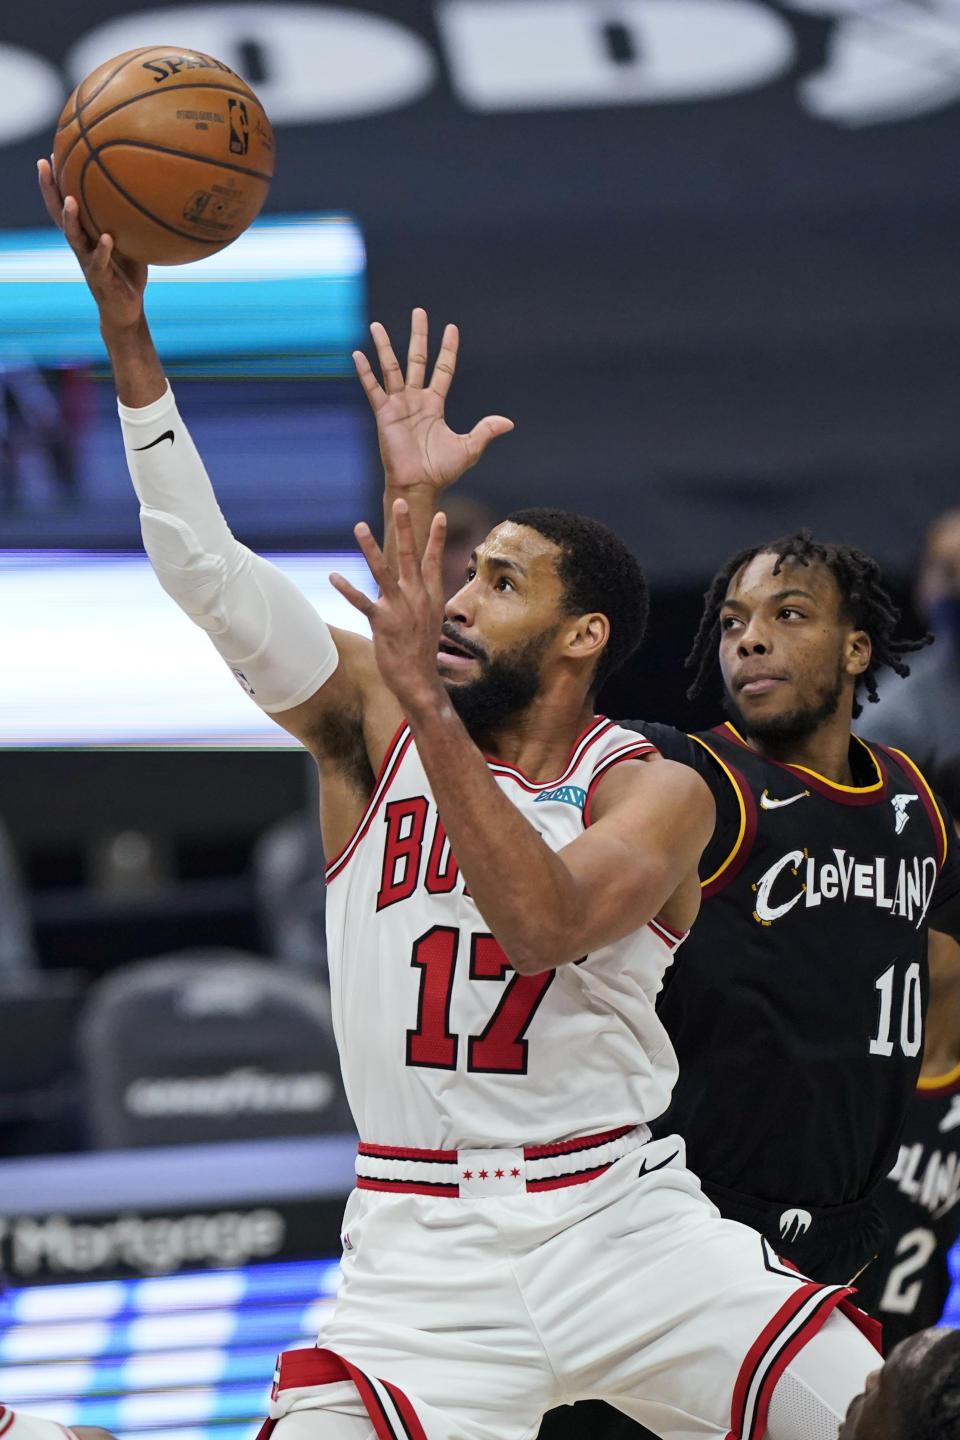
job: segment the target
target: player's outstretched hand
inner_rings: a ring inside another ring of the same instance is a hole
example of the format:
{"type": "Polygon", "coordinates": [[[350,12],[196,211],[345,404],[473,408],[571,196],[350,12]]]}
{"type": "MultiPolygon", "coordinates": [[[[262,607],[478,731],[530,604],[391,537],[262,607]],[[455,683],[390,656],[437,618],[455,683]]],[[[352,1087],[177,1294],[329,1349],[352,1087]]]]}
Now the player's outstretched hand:
{"type": "Polygon", "coordinates": [[[370,363],[361,350],[353,353],[356,369],[376,419],[380,451],[388,489],[401,490],[424,484],[440,493],[477,462],[491,440],[514,429],[512,421],[500,415],[485,416],[466,434],[457,434],[445,423],[444,406],[456,368],[459,334],[456,325],[447,324],[429,383],[425,384],[428,359],[428,318],[425,310],[417,308],[412,311],[411,331],[405,373],[399,364],[384,326],[376,321],[370,326],[383,380],[378,381],[370,363]]]}
{"type": "Polygon", "coordinates": [[[38,177],[42,196],[52,222],[61,229],[74,252],[100,312],[101,325],[107,329],[122,330],[136,325],[143,316],[143,296],[147,280],[147,266],[115,253],[113,238],[105,233],[96,242],[92,241],[81,226],[77,201],[73,196],[61,197],[54,176],[50,161],[42,159],[37,162],[38,177]]]}
{"type": "Polygon", "coordinates": [[[412,522],[406,501],[397,498],[391,508],[396,537],[397,575],[392,571],[366,523],[357,525],[354,532],[380,594],[374,601],[336,573],[330,575],[331,584],[370,622],[379,673],[409,718],[425,707],[434,706],[444,693],[436,668],[444,607],[442,562],[447,520],[442,512],[434,516],[422,559],[418,559],[412,522]]]}

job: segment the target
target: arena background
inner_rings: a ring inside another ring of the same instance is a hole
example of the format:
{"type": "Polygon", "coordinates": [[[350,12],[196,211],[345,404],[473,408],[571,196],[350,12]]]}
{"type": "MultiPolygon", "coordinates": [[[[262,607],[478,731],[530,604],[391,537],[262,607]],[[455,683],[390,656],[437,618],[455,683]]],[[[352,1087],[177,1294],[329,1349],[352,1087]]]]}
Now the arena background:
{"type": "MultiPolygon", "coordinates": [[[[450,414],[459,428],[495,409],[518,422],[464,485],[495,512],[534,502],[584,510],[614,525],[642,557],[654,587],[650,644],[603,701],[609,710],[701,725],[715,717],[716,695],[688,705],[682,668],[706,580],[731,549],[805,525],[874,552],[909,609],[909,575],[926,522],[957,500],[960,182],[960,16],[954,4],[896,0],[439,0],[429,3],[171,5],[137,11],[105,0],[37,1],[0,17],[0,240],[0,414],[0,653],[8,699],[0,724],[0,811],[24,885],[4,890],[6,914],[21,913],[26,944],[0,1007],[0,1255],[13,1287],[0,1326],[6,1397],[64,1418],[152,1436],[250,1433],[273,1350],[311,1333],[333,1283],[339,1207],[350,1177],[351,1135],[338,1101],[335,1063],[305,1024],[302,1050],[282,1065],[253,1038],[290,1017],[248,957],[246,1012],[236,1012],[206,1089],[176,1089],[198,1072],[197,1050],[181,1052],[185,1003],[204,1048],[223,996],[172,973],[143,1003],[169,1085],[138,1088],[137,1131],[124,1131],[110,1105],[135,1076],[118,1042],[113,1071],[90,1074],[91,998],[134,960],[226,946],[277,965],[277,855],[290,838],[301,864],[314,798],[309,768],[297,753],[216,709],[231,683],[185,627],[113,636],[118,610],[155,624],[136,551],[137,528],[91,312],[65,337],[63,283],[29,284],[19,258],[44,222],[33,171],[71,86],[101,59],[144,42],[195,46],[228,61],[255,86],[277,128],[278,166],[265,220],[310,216],[344,240],[329,268],[295,276],[280,251],[268,278],[248,276],[234,319],[268,295],[278,325],[272,346],[263,332],[239,375],[209,339],[223,315],[201,285],[170,299],[179,393],[238,533],[323,585],[324,555],[345,551],[353,519],[377,513],[376,447],[345,357],[373,316],[401,337],[413,303],[461,325],[464,346],[450,414]],[[55,357],[24,345],[24,295],[36,327],[62,347],[55,357]],[[299,340],[280,324],[307,311],[319,321],[299,340]],[[97,727],[122,711],[120,732],[97,727]],[[70,1281],[42,1293],[20,1286],[70,1281]]],[[[298,871],[295,904],[303,942],[321,902],[298,871]]]]}

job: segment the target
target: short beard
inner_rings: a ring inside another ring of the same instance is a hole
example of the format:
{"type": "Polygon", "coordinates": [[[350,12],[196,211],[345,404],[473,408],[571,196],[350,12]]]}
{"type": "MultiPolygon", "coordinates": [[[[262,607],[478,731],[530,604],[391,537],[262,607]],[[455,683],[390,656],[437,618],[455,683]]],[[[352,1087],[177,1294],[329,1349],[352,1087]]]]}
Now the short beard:
{"type": "Polygon", "coordinates": [[[814,704],[778,715],[748,720],[728,690],[724,691],[723,708],[740,732],[775,752],[783,752],[811,737],[823,723],[836,713],[844,690],[844,674],[841,667],[833,684],[824,688],[814,704]]]}
{"type": "Polygon", "coordinates": [[[447,693],[456,712],[473,740],[490,739],[510,720],[528,710],[540,691],[542,660],[556,632],[552,629],[530,638],[491,661],[478,657],[482,673],[475,679],[467,682],[446,684],[447,693]]]}

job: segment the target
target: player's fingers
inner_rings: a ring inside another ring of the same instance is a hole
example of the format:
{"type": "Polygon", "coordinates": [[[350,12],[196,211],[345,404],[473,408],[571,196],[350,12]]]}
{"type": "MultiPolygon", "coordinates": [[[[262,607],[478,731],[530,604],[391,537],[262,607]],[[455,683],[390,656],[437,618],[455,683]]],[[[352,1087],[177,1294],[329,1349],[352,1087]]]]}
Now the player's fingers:
{"type": "Polygon", "coordinates": [[[416,307],[412,312],[410,338],[407,359],[406,384],[411,387],[422,388],[424,383],[428,354],[428,319],[426,311],[421,307],[416,307]]]}
{"type": "Polygon", "coordinates": [[[485,417],[477,423],[465,438],[466,445],[471,464],[475,464],[491,441],[512,431],[515,427],[513,421],[504,416],[493,415],[485,417]]]}
{"type": "Polygon", "coordinates": [[[47,159],[40,159],[37,163],[38,180],[42,197],[50,219],[59,228],[63,229],[63,201],[55,181],[51,164],[47,159]]]}
{"type": "Polygon", "coordinates": [[[341,575],[337,572],[331,572],[329,576],[330,583],[350,604],[362,614],[369,617],[374,609],[374,602],[366,595],[355,587],[341,575]]]}
{"type": "Polygon", "coordinates": [[[396,591],[396,581],[386,562],[383,552],[377,543],[368,525],[362,522],[354,527],[354,534],[372,576],[382,593],[392,592],[396,591]]]}
{"type": "Polygon", "coordinates": [[[62,215],[62,229],[69,243],[86,270],[90,259],[98,247],[89,239],[80,222],[78,201],[72,196],[67,196],[64,200],[62,215]]]}
{"type": "Polygon", "coordinates": [[[91,282],[97,282],[105,277],[111,268],[111,261],[114,251],[114,240],[109,234],[103,234],[89,252],[85,265],[87,279],[91,282]]]}
{"type": "Polygon", "coordinates": [[[400,584],[405,587],[418,584],[420,580],[420,567],[412,522],[407,502],[401,498],[393,502],[392,510],[397,560],[397,573],[400,584]]]}
{"type": "Polygon", "coordinates": [[[373,322],[369,328],[377,353],[383,378],[383,386],[387,394],[393,394],[404,389],[403,373],[394,352],[385,327],[379,322],[373,322]]]}
{"type": "Polygon", "coordinates": [[[374,412],[378,411],[386,401],[386,394],[380,385],[366,356],[361,350],[353,351],[352,357],[358,377],[374,412]]]}
{"type": "Polygon", "coordinates": [[[442,398],[446,397],[454,376],[459,345],[459,332],[456,325],[448,324],[444,331],[440,351],[432,374],[429,388],[442,398]]]}
{"type": "Polygon", "coordinates": [[[423,582],[431,599],[441,604],[443,597],[442,563],[446,537],[446,514],[441,511],[434,516],[421,564],[423,582]]]}

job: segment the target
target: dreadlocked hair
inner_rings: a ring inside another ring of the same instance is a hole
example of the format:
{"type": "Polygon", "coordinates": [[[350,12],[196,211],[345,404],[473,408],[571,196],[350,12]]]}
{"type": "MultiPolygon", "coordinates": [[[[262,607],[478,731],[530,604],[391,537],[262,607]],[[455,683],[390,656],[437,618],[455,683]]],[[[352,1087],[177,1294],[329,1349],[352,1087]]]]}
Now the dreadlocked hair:
{"type": "MultiPolygon", "coordinates": [[[[843,611],[852,624],[868,634],[872,648],[871,663],[858,679],[871,703],[878,700],[877,671],[885,667],[904,678],[911,672],[903,657],[932,643],[933,636],[928,633],[918,638],[896,637],[894,633],[900,618],[900,611],[881,582],[881,572],[876,560],[853,546],[816,541],[809,530],[802,530],[791,535],[736,552],[716,573],[704,595],[704,606],[695,640],[684,665],[695,673],[687,694],[691,700],[700,694],[717,660],[717,631],[720,613],[731,579],[761,552],[776,555],[775,575],[788,558],[806,566],[818,561],[832,572],[841,593],[843,611]]],[[[853,708],[854,717],[861,715],[863,707],[855,697],[853,708]]]]}

